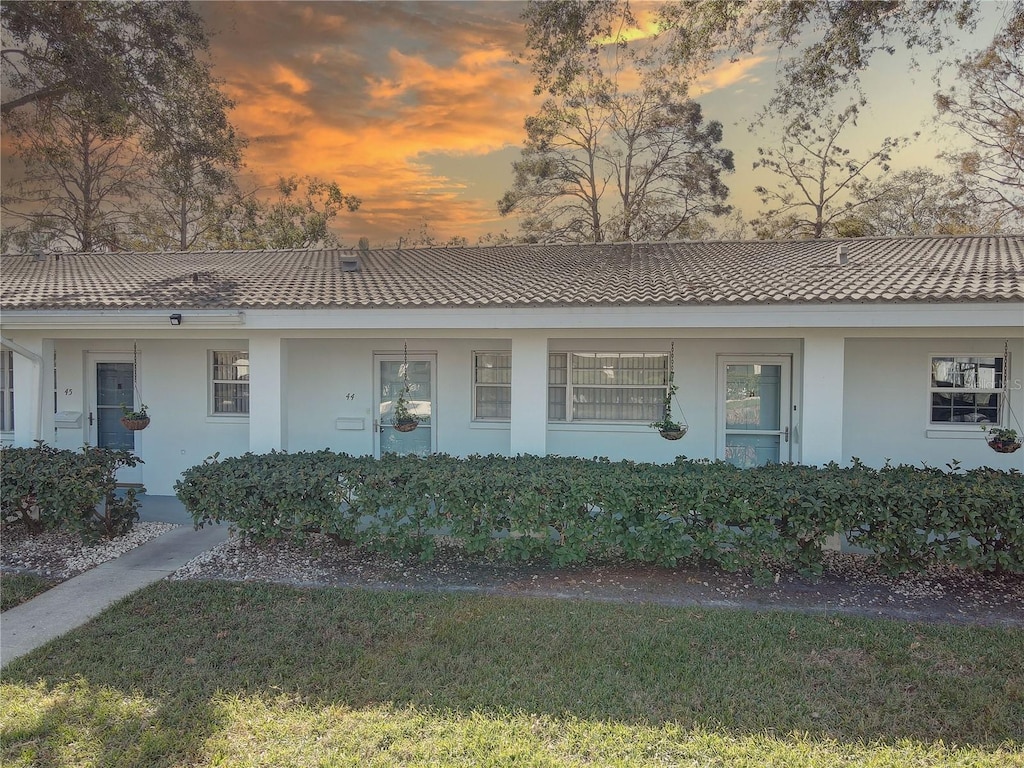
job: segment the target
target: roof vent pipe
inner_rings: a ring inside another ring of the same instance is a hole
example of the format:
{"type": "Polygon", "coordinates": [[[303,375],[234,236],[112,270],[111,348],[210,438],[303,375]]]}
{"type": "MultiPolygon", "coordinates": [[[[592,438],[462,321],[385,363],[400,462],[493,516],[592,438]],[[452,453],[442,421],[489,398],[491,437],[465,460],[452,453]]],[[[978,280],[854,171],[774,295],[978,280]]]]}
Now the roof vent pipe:
{"type": "Polygon", "coordinates": [[[841,244],[837,246],[836,264],[841,265],[846,265],[848,262],[848,248],[846,244],[841,244]]]}

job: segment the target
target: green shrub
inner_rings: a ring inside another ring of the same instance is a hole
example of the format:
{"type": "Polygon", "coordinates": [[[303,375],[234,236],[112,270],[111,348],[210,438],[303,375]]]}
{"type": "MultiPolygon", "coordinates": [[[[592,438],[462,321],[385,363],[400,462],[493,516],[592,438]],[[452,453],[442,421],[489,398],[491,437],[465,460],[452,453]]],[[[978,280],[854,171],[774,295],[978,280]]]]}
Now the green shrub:
{"type": "Polygon", "coordinates": [[[143,461],[129,452],[84,446],[80,452],[56,449],[38,440],[36,446],[29,448],[4,448],[0,453],[0,509],[5,523],[20,522],[33,532],[59,528],[79,533],[86,539],[121,536],[130,531],[139,516],[135,489],[129,489],[122,497],[116,494],[116,471],[122,467],[133,467],[143,461]]]}
{"type": "Polygon", "coordinates": [[[279,452],[222,459],[216,456],[184,473],[175,490],[197,523],[228,521],[254,539],[301,539],[311,531],[331,535],[375,552],[432,559],[437,533],[451,537],[468,552],[515,560],[545,559],[556,565],[615,559],[671,565],[699,561],[731,570],[750,568],[758,578],[769,578],[773,569],[788,568],[809,576],[821,574],[824,542],[837,532],[872,551],[884,569],[897,572],[943,562],[986,570],[1024,570],[1024,485],[1020,473],[979,470],[963,473],[900,466],[872,469],[855,460],[851,467],[778,465],[741,470],[725,462],[680,460],[664,465],[557,457],[445,456],[386,456],[378,460],[323,451],[291,454],[279,452]]]}

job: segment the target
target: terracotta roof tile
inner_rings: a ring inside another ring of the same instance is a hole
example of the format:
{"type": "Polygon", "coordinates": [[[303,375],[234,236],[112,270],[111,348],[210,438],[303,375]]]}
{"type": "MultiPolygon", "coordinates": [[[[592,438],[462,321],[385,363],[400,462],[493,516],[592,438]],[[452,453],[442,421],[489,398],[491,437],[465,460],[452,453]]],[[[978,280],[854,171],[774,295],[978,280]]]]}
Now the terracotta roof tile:
{"type": "Polygon", "coordinates": [[[1024,301],[1024,235],[831,240],[644,243],[580,245],[529,245],[476,248],[385,250],[357,253],[342,250],[181,253],[129,253],[2,256],[0,263],[2,309],[199,309],[428,307],[603,306],[911,302],[1024,301]],[[847,246],[848,262],[840,266],[836,257],[839,242],[847,246]],[[342,260],[359,259],[359,271],[342,270],[342,260]]]}

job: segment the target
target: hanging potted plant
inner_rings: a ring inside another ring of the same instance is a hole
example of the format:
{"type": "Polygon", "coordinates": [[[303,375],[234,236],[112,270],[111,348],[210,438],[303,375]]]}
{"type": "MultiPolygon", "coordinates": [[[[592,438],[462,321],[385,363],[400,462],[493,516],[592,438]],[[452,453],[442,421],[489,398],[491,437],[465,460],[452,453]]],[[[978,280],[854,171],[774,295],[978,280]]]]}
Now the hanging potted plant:
{"type": "Polygon", "coordinates": [[[142,404],[138,410],[132,410],[126,405],[121,405],[122,413],[121,422],[124,427],[130,431],[141,431],[150,425],[150,419],[146,405],[142,404]]]}
{"type": "Polygon", "coordinates": [[[411,392],[408,375],[409,366],[408,359],[408,345],[403,344],[403,362],[400,370],[403,386],[395,402],[392,417],[392,425],[397,431],[405,433],[415,430],[422,420],[409,409],[407,397],[411,392]]]}
{"type": "Polygon", "coordinates": [[[652,422],[649,426],[659,430],[660,434],[664,439],[671,440],[677,440],[682,438],[686,433],[688,429],[688,425],[684,422],[678,422],[673,419],[672,413],[671,400],[677,389],[673,381],[673,377],[670,374],[669,385],[666,391],[664,402],[664,414],[663,418],[656,422],[652,422]]]}
{"type": "Polygon", "coordinates": [[[412,413],[409,409],[406,396],[409,392],[408,382],[399,394],[394,406],[392,421],[392,425],[397,431],[405,433],[415,430],[420,421],[419,417],[412,413]]]}
{"type": "Polygon", "coordinates": [[[999,453],[1013,453],[1021,447],[1022,441],[1018,438],[1018,434],[1015,429],[996,427],[992,427],[987,430],[987,441],[990,448],[999,453]]]}
{"type": "Polygon", "coordinates": [[[659,430],[660,435],[667,440],[679,440],[687,433],[688,427],[684,416],[680,421],[673,420],[672,409],[672,402],[678,389],[674,382],[674,342],[672,343],[669,359],[669,368],[668,385],[666,389],[663,403],[664,411],[663,418],[658,421],[652,422],[649,426],[659,430]]]}

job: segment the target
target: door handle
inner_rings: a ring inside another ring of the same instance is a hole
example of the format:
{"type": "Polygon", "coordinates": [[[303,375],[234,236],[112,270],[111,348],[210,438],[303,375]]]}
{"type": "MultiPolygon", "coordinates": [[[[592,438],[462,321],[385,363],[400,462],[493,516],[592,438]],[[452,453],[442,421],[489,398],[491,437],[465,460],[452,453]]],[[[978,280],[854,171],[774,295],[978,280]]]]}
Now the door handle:
{"type": "Polygon", "coordinates": [[[787,444],[789,442],[790,432],[790,428],[788,425],[784,430],[783,434],[784,438],[784,440],[787,444]]]}
{"type": "Polygon", "coordinates": [[[94,419],[93,414],[90,410],[89,414],[88,419],[89,426],[93,426],[94,423],[94,419]]]}

